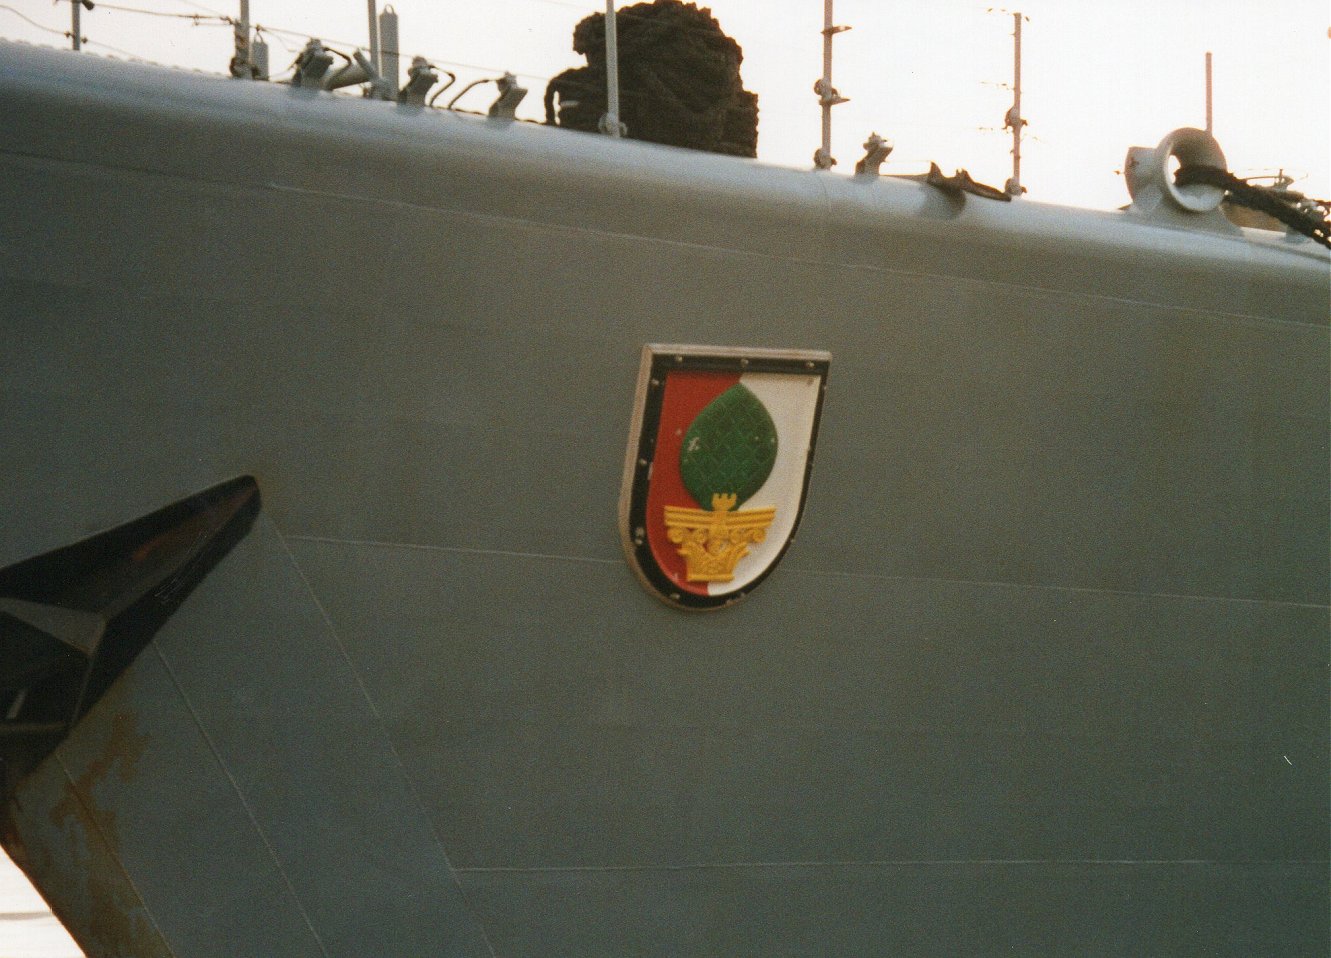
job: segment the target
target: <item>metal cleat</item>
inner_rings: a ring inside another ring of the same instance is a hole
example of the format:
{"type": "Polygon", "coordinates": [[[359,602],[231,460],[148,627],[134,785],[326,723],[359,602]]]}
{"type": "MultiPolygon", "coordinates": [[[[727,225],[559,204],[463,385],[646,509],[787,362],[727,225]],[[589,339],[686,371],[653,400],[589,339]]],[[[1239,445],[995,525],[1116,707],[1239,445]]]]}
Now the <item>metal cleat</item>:
{"type": "Polygon", "coordinates": [[[398,93],[397,98],[400,103],[422,106],[426,105],[426,96],[431,88],[438,82],[439,78],[435,68],[424,57],[415,56],[408,72],[408,80],[398,93]]]}
{"type": "Polygon", "coordinates": [[[489,108],[486,115],[492,118],[515,119],[515,111],[527,94],[528,90],[518,85],[516,76],[512,72],[507,72],[495,81],[499,90],[499,96],[489,108]]]}
{"type": "Polygon", "coordinates": [[[354,62],[349,63],[337,70],[326,74],[321,83],[321,88],[330,91],[349,86],[365,83],[377,84],[381,79],[369,60],[361,51],[354,51],[354,62]]]}
{"type": "Polygon", "coordinates": [[[879,136],[875,131],[863,145],[866,152],[865,156],[856,163],[855,174],[876,177],[880,175],[880,168],[894,149],[892,142],[879,136]]]}
{"type": "Polygon", "coordinates": [[[324,77],[333,61],[333,54],[324,48],[320,40],[312,38],[298,56],[295,65],[296,72],[291,81],[292,85],[304,88],[321,88],[324,77]]]}

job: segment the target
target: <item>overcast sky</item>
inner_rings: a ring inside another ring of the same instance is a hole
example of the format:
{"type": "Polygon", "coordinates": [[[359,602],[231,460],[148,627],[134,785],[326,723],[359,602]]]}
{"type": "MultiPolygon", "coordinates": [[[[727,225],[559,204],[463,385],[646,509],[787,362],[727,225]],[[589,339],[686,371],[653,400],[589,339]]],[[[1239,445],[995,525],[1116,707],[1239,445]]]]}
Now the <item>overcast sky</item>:
{"type": "MultiPolygon", "coordinates": [[[[1153,145],[1175,127],[1205,125],[1205,52],[1214,52],[1215,132],[1233,171],[1246,176],[1284,168],[1300,178],[1296,188],[1323,199],[1331,193],[1331,11],[1323,0],[1024,0],[1001,10],[973,0],[836,0],[835,20],[854,29],[837,37],[833,84],[851,101],[834,109],[834,151],[838,174],[850,173],[869,132],[879,132],[897,145],[887,171],[918,172],[934,159],[947,172],[964,166],[979,180],[1000,186],[1011,173],[1010,136],[1000,129],[1011,101],[1013,8],[1026,13],[1023,41],[1023,113],[1029,123],[1021,176],[1033,200],[1099,208],[1115,208],[1128,200],[1119,170],[1128,146],[1153,145]]],[[[586,14],[605,7],[594,0],[397,0],[403,53],[422,53],[468,80],[512,69],[532,89],[518,115],[538,119],[545,79],[582,61],[571,49],[572,27],[586,14]]],[[[744,49],[743,79],[760,97],[759,159],[806,168],[819,141],[819,112],[811,86],[821,73],[822,0],[711,0],[713,14],[744,49]]],[[[188,14],[238,14],[239,0],[107,0],[82,16],[89,51],[221,72],[230,56],[231,39],[226,25],[135,14],[115,6],[188,14]]],[[[287,67],[306,35],[367,47],[368,0],[251,0],[251,19],[267,28],[274,73],[287,67]]],[[[0,0],[0,37],[68,46],[69,4],[60,0],[0,0]]],[[[485,107],[487,94],[477,90],[475,107],[485,107]]]]}

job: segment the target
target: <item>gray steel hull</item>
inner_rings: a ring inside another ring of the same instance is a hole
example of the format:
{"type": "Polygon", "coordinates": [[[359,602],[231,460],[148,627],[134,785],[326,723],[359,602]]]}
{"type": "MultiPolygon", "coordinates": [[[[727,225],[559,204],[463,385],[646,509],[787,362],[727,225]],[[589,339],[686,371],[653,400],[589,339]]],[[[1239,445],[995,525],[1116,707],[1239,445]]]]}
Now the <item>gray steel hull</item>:
{"type": "Polygon", "coordinates": [[[920,184],[837,180],[642,145],[4,47],[0,65],[0,306],[7,348],[0,355],[0,567],[77,539],[241,473],[257,477],[265,502],[258,521],[56,752],[23,782],[6,808],[5,844],[91,955],[1321,954],[1328,940],[1328,258],[1307,248],[1157,228],[1118,215],[948,199],[920,184]],[[645,341],[831,350],[834,359],[800,538],[761,589],[734,608],[701,616],[672,610],[643,591],[622,556],[615,519],[639,350],[645,341]]]}

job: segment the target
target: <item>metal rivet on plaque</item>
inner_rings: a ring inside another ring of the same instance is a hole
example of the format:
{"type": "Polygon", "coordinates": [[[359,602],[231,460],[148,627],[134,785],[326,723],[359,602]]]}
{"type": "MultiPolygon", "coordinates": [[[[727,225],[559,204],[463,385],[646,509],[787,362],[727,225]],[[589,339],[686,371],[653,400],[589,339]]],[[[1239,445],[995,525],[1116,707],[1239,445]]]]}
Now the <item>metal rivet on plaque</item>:
{"type": "Polygon", "coordinates": [[[683,360],[682,355],[677,355],[673,358],[676,364],[682,364],[683,360]]]}
{"type": "Polygon", "coordinates": [[[670,593],[670,597],[672,601],[678,601],[682,598],[679,593],[670,593]]]}
{"type": "Polygon", "coordinates": [[[749,360],[746,358],[741,358],[740,363],[741,367],[747,367],[749,364],[749,360]]]}
{"type": "Polygon", "coordinates": [[[805,361],[805,368],[810,369],[814,369],[814,363],[811,361],[805,361]]]}
{"type": "Polygon", "coordinates": [[[655,378],[650,379],[650,384],[652,388],[656,388],[660,386],[660,380],[655,378]]]}

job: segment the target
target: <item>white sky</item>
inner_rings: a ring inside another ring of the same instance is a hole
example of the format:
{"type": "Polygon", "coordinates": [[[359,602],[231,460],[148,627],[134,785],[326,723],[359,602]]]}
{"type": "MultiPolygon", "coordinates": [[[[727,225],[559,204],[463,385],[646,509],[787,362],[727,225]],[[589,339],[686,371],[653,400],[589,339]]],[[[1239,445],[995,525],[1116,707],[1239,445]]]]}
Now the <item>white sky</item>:
{"type": "MultiPolygon", "coordinates": [[[[1323,199],[1331,193],[1331,9],[1324,0],[1012,0],[1029,18],[1023,30],[1023,113],[1029,123],[1021,174],[1033,200],[1109,209],[1128,202],[1119,170],[1129,145],[1152,146],[1176,127],[1205,125],[1204,56],[1214,52],[1214,130],[1233,171],[1245,176],[1285,169],[1301,179],[1294,188],[1323,199]]],[[[836,22],[854,27],[837,37],[833,84],[852,101],[834,109],[834,146],[838,175],[851,172],[869,132],[877,131],[897,144],[888,172],[919,172],[935,159],[946,173],[963,166],[981,181],[1001,186],[1011,173],[1010,136],[1000,128],[1012,96],[1012,16],[975,0],[836,0],[836,22]]],[[[596,0],[397,0],[403,53],[420,53],[469,80],[512,69],[531,90],[518,115],[539,119],[545,78],[584,61],[571,50],[572,28],[582,16],[605,7],[596,0]]],[[[759,157],[766,162],[807,168],[819,137],[819,112],[811,85],[820,76],[823,5],[819,0],[711,0],[710,9],[744,49],[743,79],[760,96],[759,157]]],[[[114,10],[116,6],[185,13],[238,14],[239,0],[108,0],[82,16],[88,51],[222,72],[232,51],[229,28],[114,10]]],[[[260,25],[367,46],[367,0],[251,0],[251,19],[260,25]]],[[[0,0],[0,37],[68,46],[69,5],[59,0],[0,0]]],[[[303,41],[299,35],[268,33],[274,74],[286,67],[303,41]]],[[[485,107],[493,87],[474,92],[473,108],[485,107]]]]}
{"type": "Polygon", "coordinates": [[[0,850],[0,957],[5,958],[79,958],[81,952],[68,934],[50,914],[45,903],[30,886],[25,877],[4,853],[0,850]]]}

